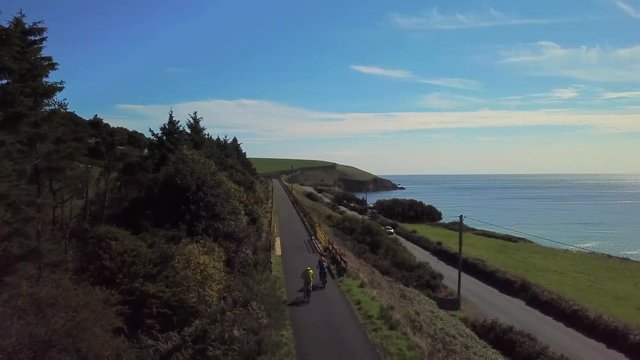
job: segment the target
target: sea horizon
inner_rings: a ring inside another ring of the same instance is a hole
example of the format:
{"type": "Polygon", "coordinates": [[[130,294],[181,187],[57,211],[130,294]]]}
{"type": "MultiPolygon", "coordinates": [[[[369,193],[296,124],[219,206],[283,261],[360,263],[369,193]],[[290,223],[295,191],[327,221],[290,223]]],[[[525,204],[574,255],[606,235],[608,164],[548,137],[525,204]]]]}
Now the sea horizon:
{"type": "Polygon", "coordinates": [[[580,173],[582,172],[559,173],[517,173],[512,173],[437,173],[415,174],[374,174],[377,176],[383,178],[387,176],[444,176],[453,175],[457,176],[474,175],[619,175],[640,176],[640,173],[615,172],[607,173],[588,172],[580,173]]]}
{"type": "Polygon", "coordinates": [[[443,213],[443,222],[456,221],[460,214],[499,226],[490,226],[470,220],[467,225],[475,227],[524,237],[543,245],[557,248],[562,246],[542,239],[550,239],[585,249],[640,261],[640,224],[635,217],[640,211],[640,174],[574,174],[441,174],[419,175],[388,175],[384,178],[406,188],[401,190],[361,193],[357,196],[366,196],[369,202],[395,197],[416,199],[435,206],[443,213]],[[534,235],[525,237],[522,233],[534,235]]]}

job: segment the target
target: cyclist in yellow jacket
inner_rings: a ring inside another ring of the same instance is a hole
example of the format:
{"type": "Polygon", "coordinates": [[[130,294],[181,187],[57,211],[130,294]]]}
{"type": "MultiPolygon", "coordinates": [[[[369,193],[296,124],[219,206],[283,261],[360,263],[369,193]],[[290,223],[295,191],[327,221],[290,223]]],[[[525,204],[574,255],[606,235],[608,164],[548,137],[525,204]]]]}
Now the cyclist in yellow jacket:
{"type": "Polygon", "coordinates": [[[303,279],[303,289],[307,289],[311,290],[312,289],[313,277],[314,273],[311,267],[307,267],[302,273],[301,276],[302,281],[303,279]]]}

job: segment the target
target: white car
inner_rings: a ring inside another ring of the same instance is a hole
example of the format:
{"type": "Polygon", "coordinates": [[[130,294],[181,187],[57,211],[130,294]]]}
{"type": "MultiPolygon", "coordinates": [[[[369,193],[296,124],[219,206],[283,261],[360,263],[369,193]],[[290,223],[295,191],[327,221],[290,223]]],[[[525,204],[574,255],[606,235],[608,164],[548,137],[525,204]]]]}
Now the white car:
{"type": "Polygon", "coordinates": [[[388,226],[385,226],[384,228],[385,232],[389,235],[394,235],[395,233],[392,227],[388,226]]]}

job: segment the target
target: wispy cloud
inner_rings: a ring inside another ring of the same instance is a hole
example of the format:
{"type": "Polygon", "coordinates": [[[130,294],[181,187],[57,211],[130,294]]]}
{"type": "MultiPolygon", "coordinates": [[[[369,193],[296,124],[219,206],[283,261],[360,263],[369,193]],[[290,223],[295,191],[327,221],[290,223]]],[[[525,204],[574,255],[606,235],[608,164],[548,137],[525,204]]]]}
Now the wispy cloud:
{"type": "Polygon", "coordinates": [[[499,63],[508,66],[519,68],[532,75],[565,77],[588,81],[605,82],[640,82],[640,44],[624,48],[603,48],[598,46],[594,47],[564,47],[551,41],[542,41],[534,44],[522,45],[514,48],[498,51],[499,63]]]}
{"type": "Polygon", "coordinates": [[[436,92],[423,96],[419,103],[421,106],[432,109],[456,109],[467,108],[470,106],[476,106],[483,104],[483,100],[477,98],[447,93],[436,92]]]}
{"type": "Polygon", "coordinates": [[[578,21],[579,19],[562,18],[556,19],[541,19],[521,17],[508,15],[491,8],[486,9],[484,12],[472,13],[462,13],[458,12],[448,15],[440,13],[436,7],[419,15],[406,15],[395,13],[390,15],[391,23],[401,28],[408,29],[436,29],[449,30],[471,28],[503,26],[534,25],[578,21]]]}
{"type": "Polygon", "coordinates": [[[570,87],[553,89],[547,92],[529,94],[505,97],[497,100],[498,102],[502,100],[508,103],[517,104],[524,101],[540,103],[557,102],[565,101],[579,97],[581,94],[579,86],[572,86],[570,87]]]}
{"type": "Polygon", "coordinates": [[[476,81],[468,79],[456,78],[445,78],[425,79],[423,78],[418,80],[418,82],[422,83],[454,88],[472,90],[481,90],[481,84],[476,81]]]}
{"type": "Polygon", "coordinates": [[[351,65],[350,68],[356,71],[366,74],[382,76],[386,77],[399,78],[411,78],[415,76],[409,71],[397,69],[386,69],[379,67],[375,66],[357,65],[351,65]]]}
{"type": "Polygon", "coordinates": [[[626,92],[605,92],[601,95],[601,99],[631,99],[640,98],[640,91],[628,91],[626,92]]]}
{"type": "Polygon", "coordinates": [[[380,76],[398,79],[405,79],[421,83],[453,88],[469,90],[477,90],[481,89],[481,84],[478,82],[473,80],[460,78],[426,78],[420,77],[407,70],[397,69],[388,69],[376,66],[362,65],[350,65],[351,69],[364,74],[380,76]]]}
{"type": "Polygon", "coordinates": [[[385,134],[402,131],[437,129],[495,127],[515,127],[539,125],[588,126],[600,131],[640,131],[640,124],[636,111],[603,111],[545,110],[518,111],[502,110],[451,111],[399,112],[375,113],[339,113],[315,111],[262,100],[228,100],[215,99],[174,104],[148,105],[135,105],[127,104],[117,105],[117,112],[112,116],[105,116],[106,119],[117,124],[144,131],[149,127],[156,128],[166,120],[168,110],[172,107],[177,117],[185,117],[188,113],[196,111],[205,118],[204,124],[212,134],[221,134],[236,135],[242,139],[259,138],[263,141],[296,138],[315,138],[385,134]]]}
{"type": "Polygon", "coordinates": [[[640,19],[640,12],[624,1],[622,0],[612,0],[612,2],[616,5],[624,12],[628,15],[632,17],[640,19]]]}

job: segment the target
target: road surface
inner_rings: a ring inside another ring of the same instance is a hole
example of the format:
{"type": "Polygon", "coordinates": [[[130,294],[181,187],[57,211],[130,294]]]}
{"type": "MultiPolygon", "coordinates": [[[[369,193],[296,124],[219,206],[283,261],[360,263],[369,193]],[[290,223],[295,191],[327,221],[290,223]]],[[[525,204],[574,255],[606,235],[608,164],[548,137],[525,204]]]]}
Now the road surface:
{"type": "MultiPolygon", "coordinates": [[[[564,354],[573,359],[628,359],[624,355],[608,348],[603,344],[585,336],[576,331],[528,306],[521,300],[503,294],[491,287],[463,273],[462,278],[462,295],[463,301],[472,313],[487,318],[497,318],[507,323],[526,330],[534,335],[541,341],[549,345],[554,351],[564,354]]],[[[423,249],[396,235],[402,244],[421,261],[426,262],[437,271],[443,274],[443,283],[451,289],[457,289],[457,269],[442,262],[423,249]]]]}
{"type": "Polygon", "coordinates": [[[301,302],[302,295],[299,291],[302,285],[301,273],[307,266],[311,266],[317,274],[316,265],[319,256],[309,242],[309,236],[304,226],[279,182],[274,180],[273,184],[275,201],[277,209],[286,293],[289,305],[290,316],[294,334],[296,353],[296,358],[302,360],[380,359],[375,348],[368,338],[348,301],[330,277],[325,289],[318,289],[312,292],[311,301],[307,304],[301,302]]]}

